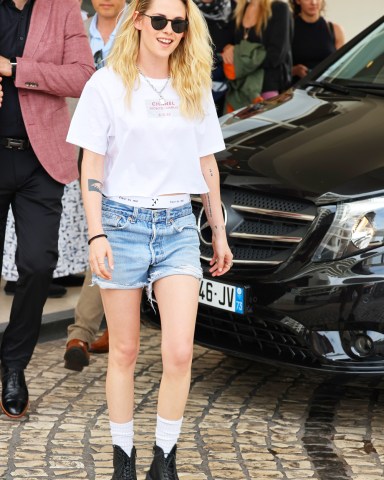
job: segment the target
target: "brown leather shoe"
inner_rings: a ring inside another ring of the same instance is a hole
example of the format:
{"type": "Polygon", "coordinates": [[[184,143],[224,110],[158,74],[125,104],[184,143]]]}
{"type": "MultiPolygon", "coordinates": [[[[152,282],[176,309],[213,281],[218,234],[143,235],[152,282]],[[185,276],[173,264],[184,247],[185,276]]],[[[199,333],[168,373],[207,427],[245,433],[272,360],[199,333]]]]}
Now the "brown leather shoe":
{"type": "Polygon", "coordinates": [[[66,350],[64,357],[65,362],[64,367],[71,370],[78,371],[82,371],[84,367],[89,365],[89,360],[88,343],[85,342],[79,339],[73,339],[67,343],[66,350]]]}
{"type": "Polygon", "coordinates": [[[109,349],[109,338],[108,329],[106,329],[102,335],[102,336],[97,339],[96,341],[91,344],[89,351],[92,353],[99,354],[108,353],[109,349]]]}

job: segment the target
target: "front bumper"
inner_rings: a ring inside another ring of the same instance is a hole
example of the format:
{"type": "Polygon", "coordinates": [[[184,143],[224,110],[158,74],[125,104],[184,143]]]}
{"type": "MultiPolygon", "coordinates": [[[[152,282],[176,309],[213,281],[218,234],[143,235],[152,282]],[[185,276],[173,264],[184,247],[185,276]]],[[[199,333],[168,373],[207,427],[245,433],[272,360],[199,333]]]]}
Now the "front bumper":
{"type": "MultiPolygon", "coordinates": [[[[199,305],[195,337],[196,343],[231,354],[258,361],[336,373],[369,374],[384,374],[384,254],[381,250],[324,265],[309,263],[294,273],[277,272],[260,280],[256,279],[248,272],[233,271],[218,280],[233,285],[246,286],[246,310],[244,314],[238,314],[207,305],[199,305]],[[252,280],[247,285],[246,279],[252,280]]],[[[148,310],[147,315],[153,323],[159,324],[158,315],[148,310]]],[[[206,270],[206,279],[211,278],[206,270]]]]}
{"type": "MultiPolygon", "coordinates": [[[[384,283],[383,254],[381,250],[322,265],[310,263],[295,272],[274,274],[261,281],[254,280],[247,285],[246,312],[242,315],[205,305],[199,305],[195,338],[197,343],[254,360],[340,373],[384,373],[384,283]]],[[[221,281],[244,286],[244,279],[253,277],[234,272],[227,278],[222,277],[221,281]]]]}

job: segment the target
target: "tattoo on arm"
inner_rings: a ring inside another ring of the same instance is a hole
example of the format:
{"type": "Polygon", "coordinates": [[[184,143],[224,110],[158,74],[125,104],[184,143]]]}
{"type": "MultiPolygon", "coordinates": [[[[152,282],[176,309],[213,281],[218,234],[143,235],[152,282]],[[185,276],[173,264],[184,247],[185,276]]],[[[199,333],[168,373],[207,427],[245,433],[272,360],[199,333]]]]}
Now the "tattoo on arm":
{"type": "MultiPolygon", "coordinates": [[[[212,177],[214,177],[214,173],[212,169],[210,167],[208,171],[209,172],[209,176],[212,177]]],[[[205,171],[203,171],[203,176],[206,181],[207,181],[207,172],[205,171]]]]}
{"type": "Polygon", "coordinates": [[[102,192],[102,187],[103,185],[101,181],[96,179],[88,179],[88,191],[93,191],[97,192],[101,194],[102,192]]]}
{"type": "Polygon", "coordinates": [[[210,217],[211,219],[213,215],[212,213],[212,209],[211,202],[210,198],[209,193],[204,194],[204,195],[206,202],[205,208],[207,217],[209,219],[210,217]]]}
{"type": "Polygon", "coordinates": [[[214,228],[216,231],[223,231],[225,230],[225,226],[223,225],[217,226],[219,225],[215,225],[214,228]]]}

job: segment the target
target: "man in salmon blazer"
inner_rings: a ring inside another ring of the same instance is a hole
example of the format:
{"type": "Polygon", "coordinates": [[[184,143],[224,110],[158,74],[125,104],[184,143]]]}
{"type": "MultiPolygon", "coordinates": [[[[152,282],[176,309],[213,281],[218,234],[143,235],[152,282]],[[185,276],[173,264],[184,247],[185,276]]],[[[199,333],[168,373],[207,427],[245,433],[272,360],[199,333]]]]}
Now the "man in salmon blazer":
{"type": "Polygon", "coordinates": [[[43,310],[52,276],[58,257],[58,232],[62,209],[61,200],[65,184],[78,178],[76,149],[65,141],[69,125],[69,114],[65,97],[79,97],[85,84],[94,71],[93,58],[83,24],[78,0],[0,0],[0,217],[0,272],[1,268],[7,214],[10,204],[14,214],[18,244],[16,255],[16,261],[19,277],[11,310],[9,323],[3,335],[0,352],[2,389],[1,406],[4,413],[11,418],[20,418],[27,412],[29,400],[24,371],[30,360],[37,342],[43,310]]]}

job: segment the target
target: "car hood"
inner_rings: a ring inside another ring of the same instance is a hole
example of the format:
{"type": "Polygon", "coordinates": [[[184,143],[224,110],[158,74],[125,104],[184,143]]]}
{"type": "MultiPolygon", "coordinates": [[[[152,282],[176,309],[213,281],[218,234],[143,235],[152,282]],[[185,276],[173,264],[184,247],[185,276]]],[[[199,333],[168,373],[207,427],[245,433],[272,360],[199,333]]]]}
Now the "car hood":
{"type": "Polygon", "coordinates": [[[227,149],[216,155],[222,178],[222,185],[275,192],[311,200],[318,204],[332,203],[353,198],[362,198],[374,195],[384,195],[384,132],[383,128],[384,108],[384,98],[371,95],[344,95],[332,93],[316,93],[317,89],[304,90],[296,89],[279,96],[276,100],[267,101],[222,117],[221,122],[227,149]]]}

